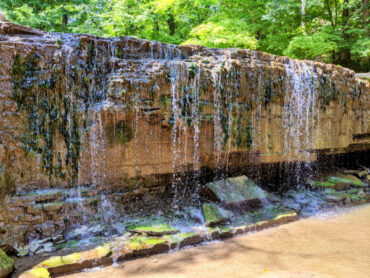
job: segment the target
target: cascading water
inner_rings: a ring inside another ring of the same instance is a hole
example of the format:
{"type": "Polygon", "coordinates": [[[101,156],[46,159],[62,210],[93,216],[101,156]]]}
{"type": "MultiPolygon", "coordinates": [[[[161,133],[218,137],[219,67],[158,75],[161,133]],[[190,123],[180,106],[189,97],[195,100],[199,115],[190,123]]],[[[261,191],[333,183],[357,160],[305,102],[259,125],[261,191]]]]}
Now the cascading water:
{"type": "Polygon", "coordinates": [[[296,186],[302,185],[313,173],[310,165],[313,160],[314,138],[313,129],[316,125],[315,117],[318,118],[317,105],[318,79],[315,70],[312,66],[308,66],[305,62],[301,62],[297,63],[293,60],[289,60],[289,63],[285,64],[287,91],[292,93],[285,95],[283,109],[284,111],[283,124],[286,129],[284,141],[284,153],[287,162],[292,161],[297,163],[294,169],[296,173],[293,181],[296,186]]]}
{"type": "MultiPolygon", "coordinates": [[[[62,235],[75,228],[98,235],[124,234],[132,225],[166,223],[188,233],[197,225],[222,225],[208,221],[205,210],[220,206],[220,211],[234,214],[230,225],[256,223],[261,215],[274,219],[277,202],[297,211],[313,200],[319,208],[327,204],[326,198],[337,201],[336,191],[328,197],[326,191],[307,192],[306,180],[313,177],[317,168],[311,167],[313,162],[318,163],[318,153],[323,157],[329,152],[350,152],[365,149],[367,140],[367,85],[357,83],[349,70],[313,62],[297,61],[253,51],[230,49],[210,49],[193,46],[177,46],[129,38],[108,39],[81,35],[52,35],[36,38],[41,41],[30,48],[24,48],[32,38],[26,38],[21,44],[14,40],[7,42],[12,48],[13,67],[0,64],[0,69],[10,74],[8,86],[16,92],[1,103],[3,111],[9,100],[19,106],[18,122],[3,112],[6,124],[19,125],[16,147],[17,180],[32,196],[15,195],[27,201],[27,210],[23,206],[15,208],[26,215],[24,225],[28,225],[29,213],[42,212],[42,218],[38,219],[37,233],[30,228],[29,238],[46,237],[51,226],[62,235]],[[268,202],[264,192],[253,189],[254,199],[246,200],[243,209],[235,209],[243,192],[237,191],[255,186],[244,174],[266,190],[283,192],[292,187],[301,187],[302,191],[293,190],[268,202]],[[233,188],[214,201],[208,191],[216,184],[233,188]],[[52,186],[58,189],[51,196],[43,191],[35,191],[36,186],[52,186]],[[330,132],[325,136],[320,134],[327,122],[330,132]],[[257,213],[245,213],[249,208],[257,213]],[[37,166],[31,174],[32,163],[37,166]],[[28,151],[26,159],[20,156],[28,151]],[[287,169],[281,169],[280,165],[287,165],[287,169]]],[[[0,55],[4,50],[0,44],[0,55]]],[[[202,233],[209,229],[202,227],[202,233]]]]}

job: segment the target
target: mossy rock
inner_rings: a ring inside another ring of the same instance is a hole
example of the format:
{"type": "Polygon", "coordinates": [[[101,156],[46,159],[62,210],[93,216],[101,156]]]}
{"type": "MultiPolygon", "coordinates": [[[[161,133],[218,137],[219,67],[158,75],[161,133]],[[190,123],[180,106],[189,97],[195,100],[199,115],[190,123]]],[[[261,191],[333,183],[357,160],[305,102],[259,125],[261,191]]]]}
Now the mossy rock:
{"type": "Polygon", "coordinates": [[[112,253],[110,247],[107,243],[106,245],[99,246],[91,250],[86,251],[78,253],[73,253],[68,255],[51,257],[35,266],[34,268],[44,268],[48,270],[51,275],[59,275],[71,273],[77,271],[88,268],[110,265],[112,263],[112,259],[108,256],[112,253]]]}
{"type": "Polygon", "coordinates": [[[9,258],[4,251],[0,249],[0,277],[5,277],[13,271],[14,267],[14,263],[13,259],[9,258]]]}
{"type": "Polygon", "coordinates": [[[336,203],[344,201],[347,198],[348,194],[344,192],[338,192],[334,190],[329,188],[330,189],[325,189],[324,194],[324,199],[329,202],[333,202],[336,203]]]}
{"type": "Polygon", "coordinates": [[[18,277],[20,278],[49,278],[51,277],[50,274],[47,269],[42,267],[37,267],[39,268],[34,268],[25,272],[18,277]]]}
{"type": "Polygon", "coordinates": [[[122,242],[122,245],[118,253],[119,260],[131,258],[141,256],[145,256],[162,252],[169,250],[169,244],[167,238],[156,237],[152,237],[138,236],[136,237],[130,238],[122,242]]]}
{"type": "Polygon", "coordinates": [[[170,226],[166,224],[157,224],[159,225],[142,226],[138,226],[130,230],[130,232],[142,234],[146,234],[150,236],[156,236],[171,235],[179,233],[179,229],[175,228],[173,228],[170,226]]]}
{"type": "Polygon", "coordinates": [[[163,237],[169,242],[170,249],[178,248],[181,248],[185,246],[193,245],[198,244],[204,241],[204,237],[203,237],[199,234],[191,232],[189,233],[183,233],[172,235],[167,235],[163,237]]]}
{"type": "Polygon", "coordinates": [[[334,176],[330,176],[324,181],[311,181],[310,184],[315,187],[320,188],[332,188],[338,190],[344,190],[348,189],[352,187],[364,187],[367,185],[366,184],[356,177],[352,175],[347,175],[339,174],[334,176]]]}
{"type": "Polygon", "coordinates": [[[221,208],[215,204],[209,203],[205,203],[207,204],[203,204],[202,208],[205,221],[205,226],[210,227],[226,223],[228,221],[229,221],[233,214],[221,208]]]}
{"type": "Polygon", "coordinates": [[[231,209],[255,208],[261,206],[261,200],[267,198],[266,192],[259,187],[251,180],[245,176],[240,176],[238,177],[230,178],[206,184],[204,191],[204,194],[213,199],[221,202],[227,207],[231,209]]]}

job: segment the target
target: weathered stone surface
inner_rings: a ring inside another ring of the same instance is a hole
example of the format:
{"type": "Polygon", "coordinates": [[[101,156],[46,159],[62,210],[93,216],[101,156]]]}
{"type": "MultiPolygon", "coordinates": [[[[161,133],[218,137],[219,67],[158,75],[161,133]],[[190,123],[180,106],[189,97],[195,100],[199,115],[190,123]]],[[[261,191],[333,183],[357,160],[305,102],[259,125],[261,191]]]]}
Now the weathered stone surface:
{"type": "Polygon", "coordinates": [[[96,266],[103,266],[112,264],[113,260],[108,256],[112,253],[109,245],[103,245],[105,246],[100,246],[92,250],[82,252],[78,253],[74,253],[69,255],[52,257],[40,263],[33,268],[45,268],[52,275],[64,274],[82,270],[82,269],[95,267],[96,266]]]}
{"type": "Polygon", "coordinates": [[[134,233],[145,234],[151,236],[155,236],[170,235],[179,233],[179,229],[170,227],[169,225],[165,224],[157,224],[159,225],[143,226],[138,226],[130,230],[130,232],[134,233]]]}
{"type": "MultiPolygon", "coordinates": [[[[352,71],[341,67],[310,61],[300,61],[253,51],[229,49],[211,49],[195,46],[176,46],[130,38],[101,38],[87,35],[51,34],[6,22],[0,22],[0,123],[1,129],[0,164],[7,166],[14,179],[18,190],[63,187],[77,184],[94,184],[103,189],[116,191],[120,196],[120,202],[128,204],[140,198],[159,197],[182,181],[174,178],[177,173],[207,175],[209,170],[230,173],[259,170],[263,165],[283,162],[318,161],[319,155],[352,152],[368,152],[370,148],[370,125],[367,119],[370,107],[368,82],[359,82],[352,71]],[[314,96],[307,105],[297,105],[297,95],[304,95],[302,88],[314,96]],[[306,121],[306,115],[312,115],[311,121],[306,121]],[[303,129],[300,124],[309,122],[303,129]],[[40,133],[34,135],[33,128],[40,133]]],[[[8,219],[0,214],[5,231],[0,238],[12,244],[25,240],[22,232],[27,231],[27,237],[49,236],[67,229],[63,217],[76,224],[81,215],[64,207],[59,212],[59,206],[42,207],[42,218],[37,212],[40,207],[29,208],[31,201],[36,205],[60,201],[58,196],[54,199],[35,199],[23,196],[6,207],[14,207],[19,216],[8,219]]],[[[81,203],[92,208],[100,200],[93,198],[81,203]]],[[[89,197],[95,197],[92,191],[82,193],[89,197]]]]}
{"type": "Polygon", "coordinates": [[[245,176],[239,176],[241,177],[229,178],[225,180],[221,180],[206,184],[205,188],[206,194],[208,194],[220,201],[226,206],[230,208],[240,209],[244,207],[251,208],[260,206],[261,200],[266,198],[266,193],[260,188],[251,180],[245,176]]]}
{"type": "Polygon", "coordinates": [[[0,249],[0,277],[5,277],[13,271],[14,265],[14,261],[6,255],[4,251],[0,249]]]}
{"type": "Polygon", "coordinates": [[[207,204],[203,204],[202,208],[205,222],[205,226],[210,227],[226,223],[228,221],[229,221],[232,216],[232,213],[221,208],[215,204],[209,203],[205,203],[207,204]]]}
{"type": "Polygon", "coordinates": [[[239,226],[235,227],[232,229],[235,235],[236,234],[240,234],[248,232],[256,231],[264,229],[275,225],[279,225],[291,222],[297,219],[297,213],[293,211],[287,211],[278,214],[274,217],[269,219],[262,220],[255,223],[244,226],[239,226]]]}
{"type": "Polygon", "coordinates": [[[49,278],[51,277],[50,274],[47,269],[42,267],[37,267],[39,268],[34,268],[23,273],[18,277],[20,278],[49,278]]]}
{"type": "Polygon", "coordinates": [[[179,248],[190,245],[198,244],[202,242],[223,238],[227,238],[237,234],[264,229],[271,226],[290,222],[296,220],[297,214],[292,211],[282,211],[274,210],[275,213],[271,214],[268,219],[260,220],[255,223],[246,226],[228,227],[218,227],[214,228],[208,227],[193,227],[194,232],[170,235],[166,235],[162,237],[153,237],[137,236],[128,238],[124,236],[117,238],[109,244],[111,247],[107,245],[89,251],[62,256],[52,257],[40,263],[31,270],[24,273],[19,277],[26,278],[38,278],[49,277],[48,274],[55,275],[61,275],[80,270],[97,266],[112,264],[113,260],[120,261],[137,257],[155,254],[172,249],[179,248]],[[113,250],[111,256],[107,257],[113,250]],[[35,276],[40,272],[40,276],[35,276]]]}
{"type": "Polygon", "coordinates": [[[121,241],[115,241],[116,246],[114,251],[113,256],[117,260],[122,260],[140,256],[145,256],[162,252],[169,250],[168,242],[165,238],[151,237],[137,236],[132,238],[124,239],[121,241]]]}
{"type": "Polygon", "coordinates": [[[367,185],[358,178],[352,175],[348,174],[344,174],[336,173],[335,175],[329,176],[323,181],[312,181],[311,184],[312,186],[320,188],[333,188],[337,190],[343,190],[348,189],[352,187],[364,187],[367,185]]]}
{"type": "MultiPolygon", "coordinates": [[[[369,148],[369,125],[366,119],[369,106],[368,82],[357,82],[353,71],[344,68],[311,61],[299,61],[248,50],[224,50],[193,46],[175,46],[129,38],[102,38],[86,35],[49,34],[26,27],[1,21],[2,38],[0,43],[1,71],[1,122],[3,131],[8,135],[2,144],[9,147],[15,159],[12,169],[17,178],[17,185],[49,187],[48,174],[42,171],[43,160],[28,135],[27,110],[25,105],[18,85],[24,85],[30,97],[30,106],[34,105],[33,96],[42,91],[47,96],[45,100],[48,104],[61,103],[59,116],[70,110],[78,126],[71,126],[67,123],[54,129],[51,122],[46,122],[45,130],[52,130],[53,150],[48,150],[57,163],[51,183],[66,185],[70,175],[75,175],[75,166],[64,160],[67,152],[75,149],[65,145],[66,130],[74,129],[76,142],[84,146],[83,151],[71,154],[80,162],[79,177],[83,184],[101,184],[121,187],[122,180],[126,178],[128,188],[134,191],[129,182],[131,178],[178,172],[179,168],[200,169],[203,165],[212,169],[216,167],[244,167],[249,164],[285,161],[316,160],[318,156],[299,152],[298,148],[340,152],[348,150],[369,148]],[[289,106],[292,92],[299,89],[295,84],[296,80],[316,93],[316,104],[312,113],[320,118],[320,124],[313,121],[300,138],[293,138],[287,143],[284,139],[290,131],[290,126],[286,122],[284,105],[289,106]],[[198,129],[189,128],[185,134],[178,133],[177,143],[172,144],[171,136],[178,125],[183,123],[198,124],[198,129]],[[196,105],[188,107],[185,99],[196,91],[196,105]],[[194,78],[199,78],[199,88],[180,89],[191,83],[194,78]],[[58,92],[67,98],[71,93],[71,106],[57,98],[58,92]],[[22,145],[13,138],[26,138],[27,160],[22,145]],[[172,102],[171,86],[176,90],[176,99],[172,102]],[[194,132],[199,129],[199,144],[194,144],[194,140],[198,140],[194,132]],[[230,106],[234,108],[230,114],[223,111],[230,106]],[[308,135],[312,135],[312,144],[308,145],[308,135]],[[24,67],[29,67],[28,76],[23,71],[24,67]],[[142,139],[151,134],[150,142],[142,139]],[[92,168],[92,155],[97,164],[92,168]],[[33,80],[27,87],[24,80],[33,80]],[[226,93],[233,97],[225,99],[226,93]],[[135,170],[140,166],[140,174],[135,170]],[[317,87],[312,79],[317,80],[317,87]]],[[[54,124],[62,119],[52,114],[50,118],[54,124]]],[[[40,108],[36,120],[47,113],[40,108]]],[[[156,191],[164,189],[155,184],[156,191]]]]}
{"type": "Polygon", "coordinates": [[[167,238],[170,248],[170,249],[181,248],[186,246],[199,244],[205,240],[205,238],[202,234],[192,233],[179,233],[181,234],[163,236],[166,240],[167,238]]]}

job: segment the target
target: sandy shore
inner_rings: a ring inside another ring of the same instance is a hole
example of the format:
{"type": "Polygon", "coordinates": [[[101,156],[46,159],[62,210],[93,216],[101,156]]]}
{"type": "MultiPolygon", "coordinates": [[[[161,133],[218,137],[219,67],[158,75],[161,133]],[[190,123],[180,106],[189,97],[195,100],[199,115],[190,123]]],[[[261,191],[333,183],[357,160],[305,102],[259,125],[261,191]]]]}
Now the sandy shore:
{"type": "Polygon", "coordinates": [[[173,252],[135,260],[97,270],[66,276],[64,278],[119,278],[123,277],[158,278],[180,277],[193,278],[265,277],[304,277],[324,277],[343,277],[366,278],[370,277],[370,205],[365,205],[356,208],[341,210],[337,212],[302,220],[256,233],[244,235],[227,240],[196,247],[189,248],[173,252]]]}

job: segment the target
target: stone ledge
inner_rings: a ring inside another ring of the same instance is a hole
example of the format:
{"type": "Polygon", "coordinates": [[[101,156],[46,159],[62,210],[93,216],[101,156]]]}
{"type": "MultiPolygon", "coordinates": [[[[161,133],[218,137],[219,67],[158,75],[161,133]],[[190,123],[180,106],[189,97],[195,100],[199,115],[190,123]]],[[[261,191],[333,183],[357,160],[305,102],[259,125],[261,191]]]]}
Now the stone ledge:
{"type": "Polygon", "coordinates": [[[145,236],[123,237],[117,238],[113,241],[103,246],[98,247],[92,250],[86,251],[79,253],[74,253],[69,255],[52,257],[42,262],[30,270],[23,273],[19,278],[47,278],[71,273],[94,267],[111,265],[115,261],[122,261],[135,258],[157,254],[163,252],[201,243],[214,240],[227,238],[244,233],[261,230],[272,226],[287,223],[293,221],[297,218],[297,214],[293,211],[278,215],[272,219],[259,222],[250,225],[230,228],[224,227],[215,228],[203,227],[192,233],[183,233],[171,235],[166,235],[162,237],[143,237],[145,236]]]}

